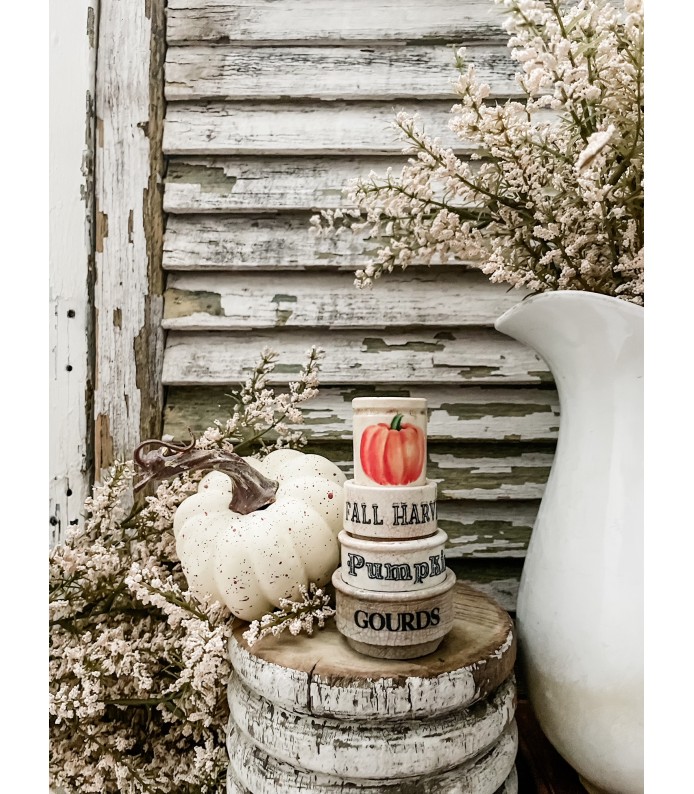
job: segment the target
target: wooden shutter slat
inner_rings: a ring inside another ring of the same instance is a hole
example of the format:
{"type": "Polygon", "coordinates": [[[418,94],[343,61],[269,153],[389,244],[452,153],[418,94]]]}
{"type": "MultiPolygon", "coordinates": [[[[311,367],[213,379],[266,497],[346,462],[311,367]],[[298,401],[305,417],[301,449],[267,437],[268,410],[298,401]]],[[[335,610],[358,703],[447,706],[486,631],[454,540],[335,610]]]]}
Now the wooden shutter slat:
{"type": "MultiPolygon", "coordinates": [[[[173,103],[168,106],[164,130],[163,149],[167,155],[278,155],[401,154],[404,145],[392,123],[398,108],[391,103],[329,102],[257,104],[238,102],[209,102],[205,103],[173,103]]],[[[477,147],[456,137],[448,128],[451,102],[407,102],[400,105],[403,110],[421,114],[425,127],[441,138],[442,144],[461,154],[472,153],[477,147]]]]}
{"type": "Polygon", "coordinates": [[[364,241],[363,237],[350,233],[341,233],[330,238],[317,237],[311,232],[308,215],[287,214],[275,217],[211,216],[190,215],[169,217],[164,241],[163,262],[165,269],[183,271],[238,271],[258,269],[272,270],[343,269],[353,271],[370,263],[379,247],[375,241],[364,241]]]}
{"type": "Polygon", "coordinates": [[[360,42],[422,39],[457,42],[462,41],[503,40],[499,10],[485,0],[429,0],[425,5],[415,0],[241,0],[169,0],[167,37],[169,44],[200,41],[244,44],[251,46],[267,42],[308,42],[316,44],[339,41],[360,42]]]}
{"type": "MultiPolygon", "coordinates": [[[[434,390],[427,386],[410,386],[364,387],[356,386],[321,387],[319,396],[304,404],[305,430],[314,443],[344,443],[352,440],[352,399],[361,396],[390,396],[427,398],[429,407],[428,435],[432,443],[447,442],[462,443],[495,441],[483,454],[500,457],[510,452],[507,447],[496,448],[503,442],[554,442],[558,436],[559,406],[556,390],[543,388],[483,387],[438,385],[434,390]]],[[[186,439],[188,428],[199,434],[215,421],[231,415],[233,408],[228,397],[229,389],[222,386],[203,386],[198,388],[174,387],[169,389],[165,419],[165,432],[180,440],[186,439]]]]}
{"type": "MultiPolygon", "coordinates": [[[[454,84],[458,74],[455,64],[455,47],[448,45],[421,45],[399,46],[376,44],[368,47],[284,47],[210,46],[170,47],[167,52],[165,89],[167,101],[186,101],[208,99],[239,100],[278,100],[289,96],[302,99],[345,100],[373,99],[390,100],[405,98],[451,99],[455,97],[454,84]]],[[[514,78],[514,64],[505,44],[475,46],[468,58],[474,61],[479,78],[490,85],[490,97],[524,96],[514,78]]]]}
{"type": "Polygon", "coordinates": [[[521,293],[510,291],[506,286],[491,284],[482,272],[453,267],[436,268],[409,268],[404,272],[390,275],[387,281],[377,281],[370,289],[355,289],[353,274],[333,272],[317,274],[296,273],[171,274],[165,296],[163,327],[170,330],[228,330],[297,327],[330,328],[381,328],[427,326],[492,326],[496,318],[517,303],[521,293]]]}
{"type": "Polygon", "coordinates": [[[256,361],[260,350],[266,346],[282,348],[283,360],[268,379],[272,383],[282,383],[296,376],[305,357],[305,351],[319,341],[327,351],[321,374],[323,383],[336,385],[354,382],[365,384],[509,384],[536,384],[550,379],[547,367],[533,351],[490,329],[453,329],[438,332],[426,329],[406,332],[385,332],[363,329],[355,331],[333,331],[323,338],[312,331],[286,329],[279,337],[276,331],[252,331],[241,333],[187,333],[169,332],[164,362],[163,381],[165,385],[208,385],[233,383],[244,378],[256,361]]]}

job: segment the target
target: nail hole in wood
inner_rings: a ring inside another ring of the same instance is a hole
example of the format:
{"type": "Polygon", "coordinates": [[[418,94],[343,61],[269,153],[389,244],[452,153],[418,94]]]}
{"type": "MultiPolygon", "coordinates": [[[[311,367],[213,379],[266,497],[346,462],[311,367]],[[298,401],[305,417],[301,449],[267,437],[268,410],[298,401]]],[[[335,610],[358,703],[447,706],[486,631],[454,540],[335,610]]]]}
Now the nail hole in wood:
{"type": "Polygon", "coordinates": [[[67,316],[70,318],[74,318],[76,314],[74,310],[71,309],[67,311],[67,316]]]}
{"type": "Polygon", "coordinates": [[[67,364],[66,369],[68,372],[72,371],[73,368],[72,365],[67,364]]]}

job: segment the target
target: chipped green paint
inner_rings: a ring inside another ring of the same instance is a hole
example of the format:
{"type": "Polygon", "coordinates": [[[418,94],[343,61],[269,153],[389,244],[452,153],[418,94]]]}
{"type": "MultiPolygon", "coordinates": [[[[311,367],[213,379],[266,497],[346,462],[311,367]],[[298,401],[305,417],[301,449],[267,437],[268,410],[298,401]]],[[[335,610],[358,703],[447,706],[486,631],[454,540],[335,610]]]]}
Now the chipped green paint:
{"type": "Polygon", "coordinates": [[[221,294],[213,292],[181,290],[174,288],[170,288],[165,291],[164,310],[164,319],[171,319],[190,316],[192,314],[202,313],[212,316],[225,316],[221,301],[221,294]]]}
{"type": "Polygon", "coordinates": [[[281,308],[281,304],[297,304],[297,296],[286,294],[275,294],[271,300],[271,302],[277,305],[275,313],[276,326],[284,326],[290,320],[294,313],[293,309],[281,308]]]}
{"type": "Polygon", "coordinates": [[[455,520],[440,519],[437,525],[449,535],[446,550],[447,557],[468,556],[479,558],[492,557],[506,557],[521,558],[525,556],[533,526],[515,526],[510,522],[481,519],[470,524],[464,524],[455,520]]]}
{"type": "Polygon", "coordinates": [[[553,384],[554,382],[552,374],[549,370],[529,370],[528,375],[532,378],[536,378],[542,383],[553,384]]]}
{"type": "Polygon", "coordinates": [[[388,343],[384,339],[373,337],[363,338],[362,347],[367,353],[375,353],[396,350],[408,350],[416,352],[428,352],[441,351],[445,350],[445,345],[439,342],[429,342],[414,340],[402,343],[388,343]]]}
{"type": "MultiPolygon", "coordinates": [[[[557,434],[549,429],[549,422],[556,420],[549,411],[557,409],[556,393],[547,391],[547,403],[539,403],[537,388],[507,390],[503,387],[482,388],[465,386],[453,389],[460,397],[460,402],[450,399],[451,389],[445,393],[450,397],[438,405],[435,391],[395,385],[391,387],[382,386],[324,387],[318,400],[307,403],[304,409],[305,422],[308,432],[318,443],[343,444],[351,440],[351,401],[357,397],[395,397],[428,396],[430,400],[430,440],[437,444],[464,444],[466,449],[478,444],[481,456],[488,458],[504,458],[520,448],[515,443],[534,444],[533,449],[552,454],[557,434]],[[523,405],[538,409],[537,422],[531,413],[525,420],[523,405]],[[534,397],[527,403],[517,402],[526,392],[534,397]],[[524,434],[508,432],[517,426],[521,427],[524,434]],[[465,402],[467,394],[471,395],[469,404],[465,402]]],[[[165,423],[167,432],[184,438],[188,425],[200,430],[209,426],[218,416],[219,405],[226,402],[225,395],[230,387],[219,386],[183,387],[171,386],[168,391],[165,423]]]]}
{"type": "Polygon", "coordinates": [[[301,372],[302,368],[300,364],[287,364],[277,363],[274,369],[275,374],[276,373],[295,374],[301,372]]]}
{"type": "MultiPolygon", "coordinates": [[[[541,498],[550,471],[554,448],[549,445],[538,445],[519,447],[493,443],[485,445],[429,441],[427,470],[428,476],[438,482],[438,498],[441,503],[456,502],[462,499],[485,501],[516,499],[533,500],[541,498]]],[[[323,443],[310,441],[305,450],[326,456],[335,462],[349,478],[353,475],[353,452],[351,443],[327,441],[323,443]]]]}
{"type": "Polygon", "coordinates": [[[438,525],[448,533],[451,540],[462,538],[471,540],[476,540],[480,538],[494,538],[498,537],[506,540],[515,538],[524,540],[526,544],[532,529],[532,524],[524,525],[515,524],[511,521],[499,520],[480,519],[468,522],[452,519],[439,519],[438,525]]]}
{"type": "Polygon", "coordinates": [[[276,326],[279,327],[286,325],[291,318],[293,314],[292,310],[277,308],[275,317],[276,321],[276,326]]]}
{"type": "Polygon", "coordinates": [[[439,488],[443,490],[499,490],[501,486],[505,488],[532,484],[545,484],[549,476],[550,467],[537,467],[512,466],[502,472],[485,472],[473,467],[456,469],[445,468],[435,465],[430,460],[428,473],[430,478],[437,479],[437,472],[445,472],[445,477],[439,488]]]}
{"type": "MultiPolygon", "coordinates": [[[[451,566],[456,573],[458,578],[468,581],[488,582],[505,579],[514,579],[519,580],[523,565],[523,561],[518,559],[500,560],[491,563],[483,560],[459,560],[453,562],[451,566]]],[[[450,558],[450,551],[448,557],[450,558]]]]}
{"type": "Polygon", "coordinates": [[[394,397],[404,397],[409,398],[411,394],[410,389],[400,387],[396,385],[391,387],[381,387],[377,386],[373,387],[368,386],[347,388],[341,391],[342,401],[351,403],[353,399],[361,397],[377,397],[381,396],[394,397]]]}
{"type": "Polygon", "coordinates": [[[271,300],[272,303],[280,304],[283,303],[297,303],[297,297],[293,295],[283,294],[275,294],[271,300]]]}
{"type": "Polygon", "coordinates": [[[494,376],[499,376],[499,367],[477,365],[475,366],[466,366],[458,369],[458,374],[469,379],[481,378],[485,379],[494,376]]]}
{"type": "Polygon", "coordinates": [[[552,412],[550,404],[534,403],[491,402],[482,404],[459,402],[461,403],[442,403],[439,408],[462,420],[480,419],[489,416],[526,416],[537,413],[552,412]]]}
{"type": "Polygon", "coordinates": [[[218,193],[220,188],[227,192],[233,191],[238,178],[226,174],[222,166],[198,165],[178,161],[172,161],[167,172],[167,182],[185,184],[198,185],[202,193],[218,193]]]}
{"type": "Polygon", "coordinates": [[[464,460],[475,458],[493,459],[500,464],[511,458],[518,458],[524,455],[553,455],[555,448],[555,443],[542,443],[506,444],[500,441],[482,442],[467,442],[460,440],[445,440],[434,442],[431,446],[430,452],[439,456],[447,455],[464,460]]]}

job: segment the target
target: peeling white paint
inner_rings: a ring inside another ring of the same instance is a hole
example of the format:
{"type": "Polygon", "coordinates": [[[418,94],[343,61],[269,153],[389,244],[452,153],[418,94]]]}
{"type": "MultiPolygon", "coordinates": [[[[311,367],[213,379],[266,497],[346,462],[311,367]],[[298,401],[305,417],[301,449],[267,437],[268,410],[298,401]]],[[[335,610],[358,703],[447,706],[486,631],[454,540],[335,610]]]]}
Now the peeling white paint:
{"type": "Polygon", "coordinates": [[[89,150],[91,133],[90,104],[93,100],[96,54],[94,44],[95,7],[99,0],[78,0],[72,3],[51,4],[49,53],[50,61],[49,223],[50,245],[50,334],[51,368],[49,387],[50,483],[49,534],[51,544],[59,542],[69,526],[81,521],[82,507],[90,486],[87,434],[89,430],[87,412],[89,365],[90,304],[87,286],[91,249],[90,226],[91,188],[86,175],[91,167],[89,150]]]}

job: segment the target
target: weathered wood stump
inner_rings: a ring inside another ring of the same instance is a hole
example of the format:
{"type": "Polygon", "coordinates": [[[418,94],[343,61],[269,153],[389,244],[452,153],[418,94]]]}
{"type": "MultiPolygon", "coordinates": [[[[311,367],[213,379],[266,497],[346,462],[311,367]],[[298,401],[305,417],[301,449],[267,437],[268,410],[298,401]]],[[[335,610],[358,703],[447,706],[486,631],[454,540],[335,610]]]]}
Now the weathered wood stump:
{"type": "Polygon", "coordinates": [[[435,653],[414,660],[388,661],[360,655],[349,646],[332,621],[314,637],[267,637],[250,650],[241,636],[245,627],[237,628],[230,642],[230,654],[235,673],[229,685],[230,723],[227,743],[230,757],[228,791],[256,794],[314,792],[367,792],[490,794],[499,791],[508,794],[516,790],[514,763],[517,746],[513,669],[516,648],[511,619],[495,602],[461,582],[454,587],[454,625],[435,653]]]}
{"type": "Polygon", "coordinates": [[[343,778],[306,771],[272,757],[249,741],[232,723],[228,734],[227,745],[230,760],[228,779],[228,791],[248,792],[255,794],[307,794],[342,794],[348,792],[363,794],[489,794],[495,792],[509,794],[517,790],[514,765],[517,749],[517,729],[514,721],[491,749],[469,762],[442,773],[407,778],[399,777],[387,777],[384,767],[381,779],[350,781],[343,778]]]}

